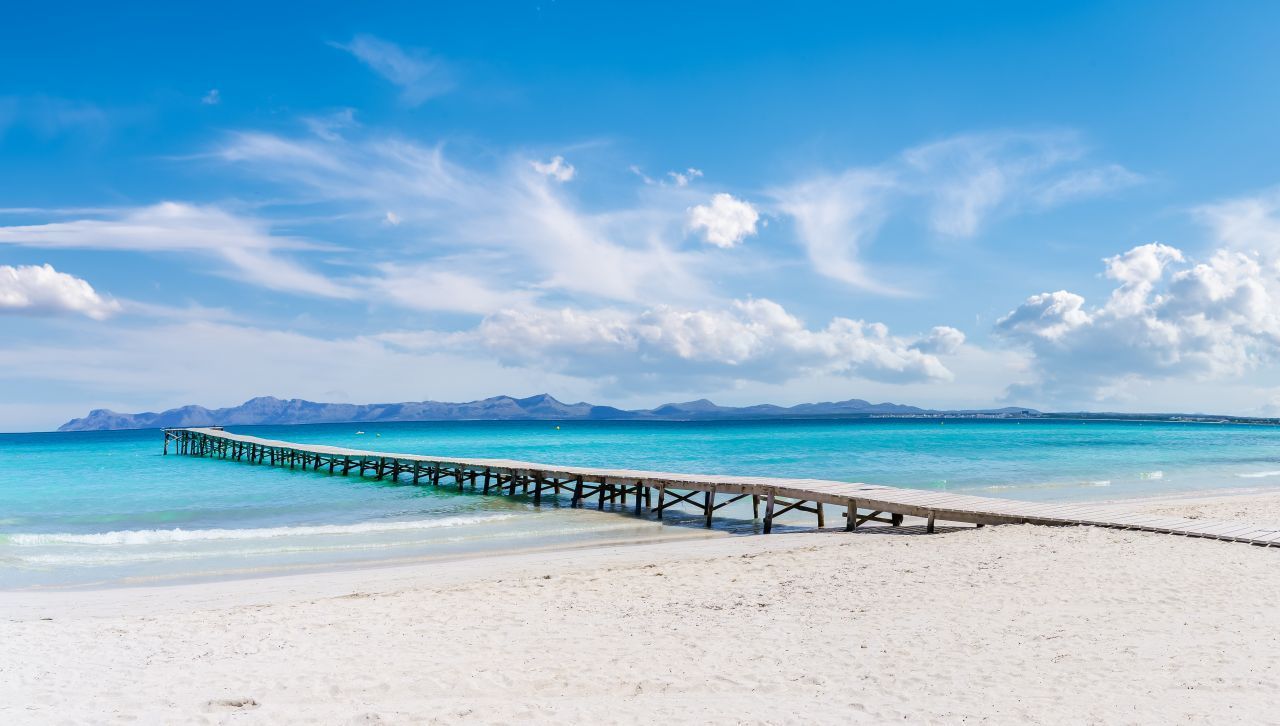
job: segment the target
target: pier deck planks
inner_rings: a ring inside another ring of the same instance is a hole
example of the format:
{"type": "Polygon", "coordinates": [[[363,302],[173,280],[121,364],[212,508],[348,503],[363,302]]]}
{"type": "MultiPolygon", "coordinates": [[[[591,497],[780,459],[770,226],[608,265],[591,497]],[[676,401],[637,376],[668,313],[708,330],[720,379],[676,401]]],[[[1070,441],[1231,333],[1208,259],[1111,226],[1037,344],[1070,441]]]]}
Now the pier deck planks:
{"type": "Polygon", "coordinates": [[[177,453],[224,458],[252,463],[305,468],[395,479],[411,474],[415,484],[439,483],[445,477],[460,489],[468,482],[474,489],[481,478],[487,491],[490,476],[494,477],[493,493],[522,494],[531,490],[536,503],[544,492],[582,492],[574,497],[575,506],[584,506],[589,498],[625,501],[628,496],[636,496],[636,512],[641,511],[640,497],[650,512],[660,512],[661,504],[651,505],[655,489],[660,497],[683,496],[683,500],[707,508],[707,525],[717,506],[715,496],[750,496],[767,501],[764,532],[770,532],[776,500],[779,512],[793,509],[821,514],[821,505],[830,505],[847,514],[856,509],[858,521],[866,521],[863,511],[882,515],[873,521],[900,524],[902,516],[926,518],[931,532],[936,521],[976,524],[1032,524],[1054,526],[1080,525],[1139,530],[1250,543],[1261,546],[1280,546],[1280,530],[1255,524],[1147,515],[1099,505],[1050,504],[841,481],[726,475],[700,475],[639,470],[568,467],[503,459],[465,459],[373,451],[272,440],[226,432],[218,428],[164,429],[166,454],[173,443],[177,453]],[[694,492],[702,494],[703,503],[693,499],[694,492]]]}

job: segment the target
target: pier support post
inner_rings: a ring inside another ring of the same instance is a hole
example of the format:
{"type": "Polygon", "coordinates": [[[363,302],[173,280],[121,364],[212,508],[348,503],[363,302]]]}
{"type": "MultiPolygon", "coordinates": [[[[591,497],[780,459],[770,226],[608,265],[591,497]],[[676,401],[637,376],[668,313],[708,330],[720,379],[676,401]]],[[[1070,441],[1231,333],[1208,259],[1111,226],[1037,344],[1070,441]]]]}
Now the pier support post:
{"type": "Polygon", "coordinates": [[[489,494],[491,483],[491,470],[486,467],[484,474],[484,482],[483,484],[482,493],[486,495],[489,494]]]}
{"type": "Polygon", "coordinates": [[[824,505],[820,502],[815,502],[818,529],[819,528],[825,527],[824,505]]]}
{"type": "Polygon", "coordinates": [[[712,527],[712,520],[714,509],[714,502],[717,488],[713,485],[704,495],[704,507],[705,527],[712,527]]]}
{"type": "Polygon", "coordinates": [[[853,499],[848,500],[846,516],[847,520],[845,528],[845,531],[851,532],[855,530],[857,526],[857,502],[853,499]]]}
{"type": "Polygon", "coordinates": [[[575,480],[575,484],[573,494],[571,500],[571,508],[580,508],[582,504],[584,483],[583,478],[580,474],[575,480]]]}
{"type": "Polygon", "coordinates": [[[541,472],[534,473],[534,506],[541,506],[541,495],[544,481],[541,472]]]}
{"type": "Polygon", "coordinates": [[[935,513],[931,511],[928,518],[927,523],[927,533],[935,533],[935,513]]]}
{"type": "Polygon", "coordinates": [[[635,514],[638,516],[642,514],[644,501],[644,497],[641,492],[648,490],[641,482],[637,481],[635,493],[635,514]]]}
{"type": "Polygon", "coordinates": [[[771,489],[767,495],[766,508],[763,529],[763,533],[767,534],[771,533],[775,506],[775,494],[771,489]]]}
{"type": "Polygon", "coordinates": [[[665,508],[666,486],[665,484],[659,484],[659,491],[657,509],[657,518],[662,520],[665,508]]]}

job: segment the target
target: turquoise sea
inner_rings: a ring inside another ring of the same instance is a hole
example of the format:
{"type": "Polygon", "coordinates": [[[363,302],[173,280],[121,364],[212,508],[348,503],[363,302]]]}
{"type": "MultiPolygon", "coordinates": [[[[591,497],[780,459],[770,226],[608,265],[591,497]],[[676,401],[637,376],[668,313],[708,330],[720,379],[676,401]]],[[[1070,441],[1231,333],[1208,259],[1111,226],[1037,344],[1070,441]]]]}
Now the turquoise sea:
{"type": "MultiPolygon", "coordinates": [[[[510,550],[703,535],[697,516],[672,517],[664,524],[618,511],[573,510],[552,500],[538,509],[520,498],[495,497],[222,461],[162,454],[162,433],[150,431],[0,435],[0,588],[87,587],[268,574],[510,550]]],[[[277,439],[448,457],[497,457],[558,464],[637,468],[689,472],[815,477],[1034,500],[1104,500],[1204,490],[1280,487],[1280,428],[1242,425],[1039,420],[993,421],[879,419],[692,423],[584,422],[471,422],[230,427],[236,432],[277,439]]],[[[728,510],[714,534],[755,531],[747,509],[728,510]]],[[[811,515],[798,515],[793,526],[812,527],[811,515]]]]}

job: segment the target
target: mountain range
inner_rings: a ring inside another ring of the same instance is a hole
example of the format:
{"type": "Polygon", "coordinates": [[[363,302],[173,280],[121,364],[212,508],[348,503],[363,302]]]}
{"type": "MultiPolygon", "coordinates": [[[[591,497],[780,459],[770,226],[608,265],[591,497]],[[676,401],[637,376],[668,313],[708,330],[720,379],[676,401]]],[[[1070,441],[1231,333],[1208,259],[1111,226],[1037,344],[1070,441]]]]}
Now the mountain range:
{"type": "Polygon", "coordinates": [[[669,403],[650,409],[628,410],[582,402],[566,404],[545,393],[525,398],[500,396],[460,403],[430,401],[372,404],[321,403],[298,399],[281,399],[269,396],[253,398],[238,406],[214,409],[190,405],[159,412],[121,413],[97,408],[84,417],[74,419],[59,427],[58,431],[88,431],[217,425],[279,425],[324,423],[489,420],[668,420],[673,421],[747,419],[953,415],[993,416],[1037,415],[1036,410],[1009,408],[970,411],[939,411],[892,403],[872,403],[859,399],[835,402],[809,403],[786,407],[765,404],[742,407],[723,407],[705,399],[680,403],[669,403]]]}

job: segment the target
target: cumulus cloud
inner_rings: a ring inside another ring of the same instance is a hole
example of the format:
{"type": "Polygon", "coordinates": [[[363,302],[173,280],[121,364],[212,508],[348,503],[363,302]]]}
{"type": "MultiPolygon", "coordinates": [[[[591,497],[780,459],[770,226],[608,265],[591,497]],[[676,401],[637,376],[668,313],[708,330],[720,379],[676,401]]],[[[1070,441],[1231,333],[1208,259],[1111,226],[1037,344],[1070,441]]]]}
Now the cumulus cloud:
{"type": "Polygon", "coordinates": [[[900,288],[877,278],[859,258],[892,214],[911,214],[926,220],[930,230],[941,237],[964,238],[976,236],[993,217],[1043,209],[1109,193],[1142,182],[1142,177],[1116,164],[1090,163],[1085,145],[1071,132],[1003,132],[957,136],[913,147],[882,164],[820,174],[771,191],[780,211],[794,221],[797,240],[806,250],[816,272],[856,287],[885,294],[897,294],[900,288]]]}
{"type": "Polygon", "coordinates": [[[1056,342],[1067,334],[1092,322],[1092,316],[1084,310],[1085,299],[1081,296],[1064,290],[1031,295],[1023,304],[998,320],[997,328],[1010,336],[1029,340],[1035,338],[1056,342]]]}
{"type": "Polygon", "coordinates": [[[572,180],[576,174],[576,170],[574,166],[566,162],[562,156],[557,155],[547,162],[542,162],[534,161],[531,164],[535,171],[563,183],[572,180]]]}
{"type": "Polygon", "coordinates": [[[107,212],[98,217],[31,225],[0,226],[0,244],[12,244],[35,248],[112,250],[157,253],[192,252],[217,258],[232,269],[229,274],[237,280],[275,290],[340,298],[354,297],[353,291],[280,255],[279,250],[317,249],[318,245],[296,237],[272,234],[266,222],[238,216],[216,207],[164,201],[155,205],[107,212]]]}
{"type": "Polygon", "coordinates": [[[952,351],[964,338],[956,330],[939,328],[919,339],[892,335],[884,324],[838,317],[820,329],[811,329],[776,303],[766,299],[737,300],[725,308],[689,309],[660,306],[639,311],[524,308],[505,310],[485,318],[477,330],[453,341],[465,347],[479,341],[504,363],[553,370],[575,376],[616,379],[631,388],[680,386],[692,380],[745,380],[777,383],[808,375],[841,375],[894,383],[951,380],[952,374],[937,356],[952,351]]]}
{"type": "Polygon", "coordinates": [[[1164,244],[1145,244],[1105,260],[1107,278],[1118,283],[1104,304],[1089,307],[1082,296],[1065,291],[1036,294],[995,323],[997,332],[1033,353],[1032,380],[1010,390],[1016,394],[1036,394],[1065,399],[1104,399],[1119,392],[1127,381],[1185,377],[1207,379],[1240,375],[1280,357],[1280,261],[1263,255],[1221,248],[1204,261],[1189,260],[1180,250],[1164,244]]]}
{"type": "Polygon", "coordinates": [[[687,226],[690,231],[700,232],[707,243],[723,248],[730,248],[736,246],[746,237],[756,234],[756,226],[760,216],[755,207],[748,202],[737,199],[726,193],[718,193],[713,196],[710,205],[696,205],[688,210],[687,226]]]}
{"type": "Polygon", "coordinates": [[[119,311],[119,302],[102,297],[87,281],[56,270],[50,265],[45,265],[18,266],[0,265],[0,312],[20,314],[59,314],[68,313],[81,314],[96,320],[102,320],[119,311]]]}
{"type": "Polygon", "coordinates": [[[935,326],[930,333],[912,344],[913,348],[925,353],[944,355],[951,355],[956,353],[965,341],[966,337],[963,332],[955,328],[947,326],[935,326]]]}
{"type": "Polygon", "coordinates": [[[445,64],[420,50],[405,50],[396,44],[370,35],[361,34],[356,36],[348,43],[331,43],[336,47],[348,52],[383,77],[401,89],[401,101],[410,106],[417,106],[430,99],[448,92],[453,88],[454,83],[445,64]]]}

